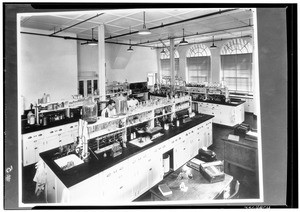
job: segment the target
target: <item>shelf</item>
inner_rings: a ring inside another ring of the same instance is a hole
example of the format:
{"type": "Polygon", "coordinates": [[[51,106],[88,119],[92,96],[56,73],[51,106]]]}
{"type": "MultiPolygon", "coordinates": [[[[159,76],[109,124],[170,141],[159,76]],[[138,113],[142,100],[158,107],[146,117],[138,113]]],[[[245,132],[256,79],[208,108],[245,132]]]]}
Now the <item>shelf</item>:
{"type": "Polygon", "coordinates": [[[42,110],[38,112],[40,113],[47,113],[59,111],[64,110],[69,108],[57,108],[59,109],[51,110],[42,110]]]}
{"type": "Polygon", "coordinates": [[[150,118],[150,119],[142,121],[137,123],[126,125],[127,128],[130,127],[143,123],[149,121],[150,121],[154,118],[150,118]]]}
{"type": "Polygon", "coordinates": [[[191,108],[189,107],[191,106],[187,107],[175,110],[175,112],[176,112],[183,110],[191,108]]]}
{"type": "Polygon", "coordinates": [[[162,117],[168,115],[169,115],[175,112],[170,112],[168,113],[167,113],[153,117],[156,118],[162,117]]]}
{"type": "Polygon", "coordinates": [[[119,128],[112,130],[102,130],[90,133],[89,134],[89,139],[95,138],[101,136],[108,134],[114,133],[118,131],[124,130],[126,127],[121,127],[123,128],[119,128]]]}

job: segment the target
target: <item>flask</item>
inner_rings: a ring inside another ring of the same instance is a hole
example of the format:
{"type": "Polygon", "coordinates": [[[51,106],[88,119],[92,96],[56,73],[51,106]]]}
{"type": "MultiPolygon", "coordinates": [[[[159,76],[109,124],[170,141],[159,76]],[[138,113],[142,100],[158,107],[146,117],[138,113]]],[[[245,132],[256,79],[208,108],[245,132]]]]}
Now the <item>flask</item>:
{"type": "Polygon", "coordinates": [[[35,117],[33,113],[30,111],[29,112],[27,115],[28,124],[33,125],[34,125],[35,121],[35,117]]]}
{"type": "Polygon", "coordinates": [[[88,122],[89,123],[95,123],[97,120],[97,103],[93,101],[92,97],[88,97],[84,102],[82,108],[82,119],[88,122]]]}

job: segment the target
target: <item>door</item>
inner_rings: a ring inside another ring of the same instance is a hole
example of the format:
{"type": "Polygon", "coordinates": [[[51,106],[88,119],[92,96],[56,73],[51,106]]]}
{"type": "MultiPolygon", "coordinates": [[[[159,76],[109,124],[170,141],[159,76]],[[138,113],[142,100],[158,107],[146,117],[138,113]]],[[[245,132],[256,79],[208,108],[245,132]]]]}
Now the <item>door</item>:
{"type": "Polygon", "coordinates": [[[83,96],[84,96],[84,81],[82,80],[79,81],[78,94],[79,94],[83,96]]]}

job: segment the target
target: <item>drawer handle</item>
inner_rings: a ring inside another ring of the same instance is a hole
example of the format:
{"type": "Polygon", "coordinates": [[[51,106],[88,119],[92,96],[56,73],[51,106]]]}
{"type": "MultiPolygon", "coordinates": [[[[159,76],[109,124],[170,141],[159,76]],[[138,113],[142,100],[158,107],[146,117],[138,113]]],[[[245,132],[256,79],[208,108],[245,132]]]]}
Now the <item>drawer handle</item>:
{"type": "Polygon", "coordinates": [[[153,168],[148,169],[151,171],[152,169],[153,168]]]}
{"type": "Polygon", "coordinates": [[[119,188],[122,189],[124,187],[122,186],[119,188]]]}
{"type": "Polygon", "coordinates": [[[33,136],[29,136],[28,139],[31,139],[32,137],[33,136]]]}
{"type": "Polygon", "coordinates": [[[49,132],[52,133],[54,133],[54,131],[49,132]]]}
{"type": "Polygon", "coordinates": [[[59,131],[62,131],[62,129],[59,129],[59,131]]]}
{"type": "Polygon", "coordinates": [[[42,134],[39,134],[39,136],[42,136],[42,134]]]}
{"type": "Polygon", "coordinates": [[[69,127],[72,128],[73,128],[73,126],[69,127]]]}
{"type": "Polygon", "coordinates": [[[37,149],[37,147],[34,148],[37,149]]]}

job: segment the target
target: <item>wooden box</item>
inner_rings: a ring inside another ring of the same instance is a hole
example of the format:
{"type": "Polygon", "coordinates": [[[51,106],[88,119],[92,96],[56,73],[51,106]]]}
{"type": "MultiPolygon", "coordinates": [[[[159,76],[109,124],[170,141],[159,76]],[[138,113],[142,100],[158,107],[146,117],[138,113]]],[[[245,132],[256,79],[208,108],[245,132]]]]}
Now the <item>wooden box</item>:
{"type": "Polygon", "coordinates": [[[212,162],[204,163],[200,164],[200,173],[211,183],[219,182],[224,180],[225,179],[224,168],[224,161],[216,161],[212,162]]]}

